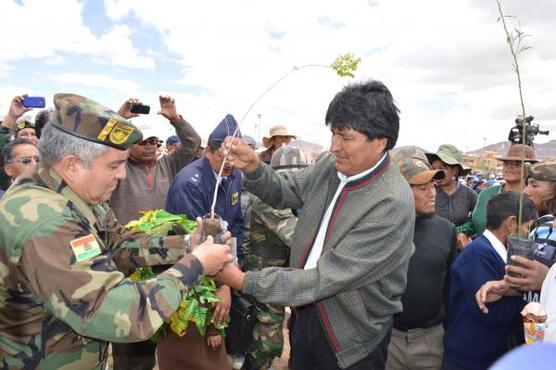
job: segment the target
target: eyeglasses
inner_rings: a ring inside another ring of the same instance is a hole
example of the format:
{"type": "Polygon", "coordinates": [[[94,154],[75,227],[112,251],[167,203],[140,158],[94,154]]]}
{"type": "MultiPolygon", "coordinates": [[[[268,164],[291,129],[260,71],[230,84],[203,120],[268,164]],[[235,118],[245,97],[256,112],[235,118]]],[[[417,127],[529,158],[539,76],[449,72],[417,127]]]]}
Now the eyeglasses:
{"type": "Polygon", "coordinates": [[[18,162],[22,163],[24,165],[28,165],[32,162],[39,163],[40,161],[40,157],[38,156],[26,156],[19,158],[20,159],[10,161],[9,163],[18,162]]]}
{"type": "Polygon", "coordinates": [[[163,141],[156,138],[149,138],[151,139],[144,140],[138,143],[139,146],[144,146],[148,144],[150,145],[154,145],[161,146],[163,142],[163,141]]]}

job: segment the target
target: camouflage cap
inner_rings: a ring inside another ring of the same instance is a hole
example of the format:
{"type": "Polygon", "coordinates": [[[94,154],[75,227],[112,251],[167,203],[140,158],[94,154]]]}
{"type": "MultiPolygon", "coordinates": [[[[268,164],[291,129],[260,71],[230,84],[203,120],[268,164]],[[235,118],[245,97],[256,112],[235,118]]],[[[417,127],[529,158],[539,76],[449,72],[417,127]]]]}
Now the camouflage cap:
{"type": "Polygon", "coordinates": [[[538,163],[531,166],[529,170],[529,176],[536,180],[543,181],[556,182],[556,159],[551,161],[547,161],[538,163]]]}
{"type": "Polygon", "coordinates": [[[270,164],[273,169],[278,170],[287,170],[303,168],[308,166],[308,162],[306,158],[305,153],[298,147],[291,145],[285,145],[280,148],[273,153],[270,164]]]}
{"type": "Polygon", "coordinates": [[[423,161],[423,162],[428,163],[427,157],[422,150],[415,146],[407,146],[403,147],[397,148],[393,150],[394,154],[392,156],[393,162],[397,162],[402,159],[407,158],[412,158],[423,161]]]}
{"type": "Polygon", "coordinates": [[[116,113],[112,110],[88,98],[74,94],[62,94],[54,95],[55,111],[49,122],[55,127],[62,131],[85,140],[105,145],[122,150],[126,150],[133,144],[142,141],[142,133],[136,126],[116,113]]]}
{"type": "Polygon", "coordinates": [[[410,185],[420,185],[428,183],[433,180],[443,179],[445,175],[443,171],[439,170],[433,170],[427,160],[425,153],[416,147],[401,148],[393,157],[393,160],[397,163],[401,173],[410,185]]]}

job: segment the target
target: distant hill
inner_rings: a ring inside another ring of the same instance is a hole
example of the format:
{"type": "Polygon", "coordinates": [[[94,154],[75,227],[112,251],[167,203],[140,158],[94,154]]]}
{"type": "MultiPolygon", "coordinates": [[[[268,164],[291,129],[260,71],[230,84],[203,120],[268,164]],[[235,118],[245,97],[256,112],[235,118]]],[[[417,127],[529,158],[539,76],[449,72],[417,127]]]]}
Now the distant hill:
{"type": "MultiPolygon", "coordinates": [[[[556,157],[556,140],[552,140],[548,142],[543,144],[538,143],[534,144],[534,148],[538,159],[544,159],[550,157],[556,157]]],[[[498,153],[498,155],[504,155],[508,150],[511,144],[511,143],[507,141],[488,145],[486,147],[482,148],[472,151],[465,153],[472,155],[480,155],[481,152],[486,151],[494,151],[498,153]]]]}

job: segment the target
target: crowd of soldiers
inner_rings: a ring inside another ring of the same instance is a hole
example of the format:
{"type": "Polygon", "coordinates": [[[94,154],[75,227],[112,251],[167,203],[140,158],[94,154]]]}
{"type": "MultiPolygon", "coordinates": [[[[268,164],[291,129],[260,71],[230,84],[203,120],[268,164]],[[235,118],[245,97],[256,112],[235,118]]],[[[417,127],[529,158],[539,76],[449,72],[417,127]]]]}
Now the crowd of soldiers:
{"type": "Polygon", "coordinates": [[[556,258],[556,237],[551,234],[556,202],[556,163],[538,161],[532,148],[517,143],[502,157],[504,182],[478,194],[460,181],[469,173],[456,146],[443,143],[436,152],[425,153],[416,147],[395,148],[399,129],[398,109],[387,86],[373,80],[345,86],[331,101],[324,119],[332,134],[330,149],[311,163],[285,126],[273,126],[263,140],[264,152],[248,135],[243,135],[233,115],[225,115],[204,143],[192,124],[179,114],[173,97],[159,96],[160,112],[176,132],[164,142],[150,130],[139,130],[132,107],[143,102],[131,97],[115,111],[91,99],[75,94],[55,94],[53,109],[38,112],[34,123],[21,117],[28,111],[21,96],[15,96],[0,127],[3,168],[0,207],[0,365],[6,369],[106,369],[110,350],[114,369],[271,369],[274,359],[282,355],[285,307],[291,307],[289,367],[296,370],[325,369],[486,369],[512,348],[524,342],[519,314],[525,303],[540,300],[550,311],[553,292],[539,292],[556,258]],[[213,319],[203,334],[192,324],[183,337],[170,332],[151,342],[151,337],[178,308],[186,293],[205,276],[213,276],[217,282],[213,319]],[[122,226],[140,217],[140,211],[161,209],[198,221],[198,227],[192,234],[161,236],[133,231],[122,226]],[[228,321],[234,297],[243,295],[254,303],[256,321],[240,354],[227,351],[226,342],[246,340],[232,335],[224,339],[216,328],[228,321]],[[534,259],[513,256],[509,265],[506,248],[512,234],[531,232],[539,241],[534,259]],[[202,235],[203,217],[214,214],[222,220],[222,238],[202,235]],[[157,276],[140,282],[129,278],[135,268],[148,266],[153,267],[157,276]],[[529,181],[521,196],[520,183],[529,181]]]}

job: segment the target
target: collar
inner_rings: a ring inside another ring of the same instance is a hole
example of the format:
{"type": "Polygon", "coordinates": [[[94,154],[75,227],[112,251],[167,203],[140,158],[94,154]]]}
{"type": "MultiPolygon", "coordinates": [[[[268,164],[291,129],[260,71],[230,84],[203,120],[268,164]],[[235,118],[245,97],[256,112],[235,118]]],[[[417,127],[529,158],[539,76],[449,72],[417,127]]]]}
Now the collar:
{"type": "Polygon", "coordinates": [[[506,264],[507,262],[507,250],[503,243],[491,232],[487,229],[486,228],[483,234],[485,236],[492,246],[497,253],[502,259],[506,264]]]}
{"type": "Polygon", "coordinates": [[[89,205],[82,199],[71,189],[54,169],[43,164],[44,163],[39,163],[36,168],[36,173],[42,182],[51,190],[60,194],[72,202],[75,208],[89,221],[90,225],[94,225],[97,219],[94,213],[94,209],[95,205],[89,205]]]}
{"type": "Polygon", "coordinates": [[[354,181],[358,180],[366,176],[378,168],[385,160],[387,156],[387,152],[385,152],[378,162],[375,165],[369,169],[355,175],[349,176],[349,177],[339,172],[337,172],[337,174],[340,180],[340,182],[345,184],[354,181]]]}
{"type": "MultiPolygon", "coordinates": [[[[225,176],[221,176],[220,180],[218,185],[220,185],[222,181],[227,179],[229,177],[225,176]]],[[[213,170],[212,171],[214,175],[216,181],[217,180],[218,182],[218,173],[213,170]]]]}

